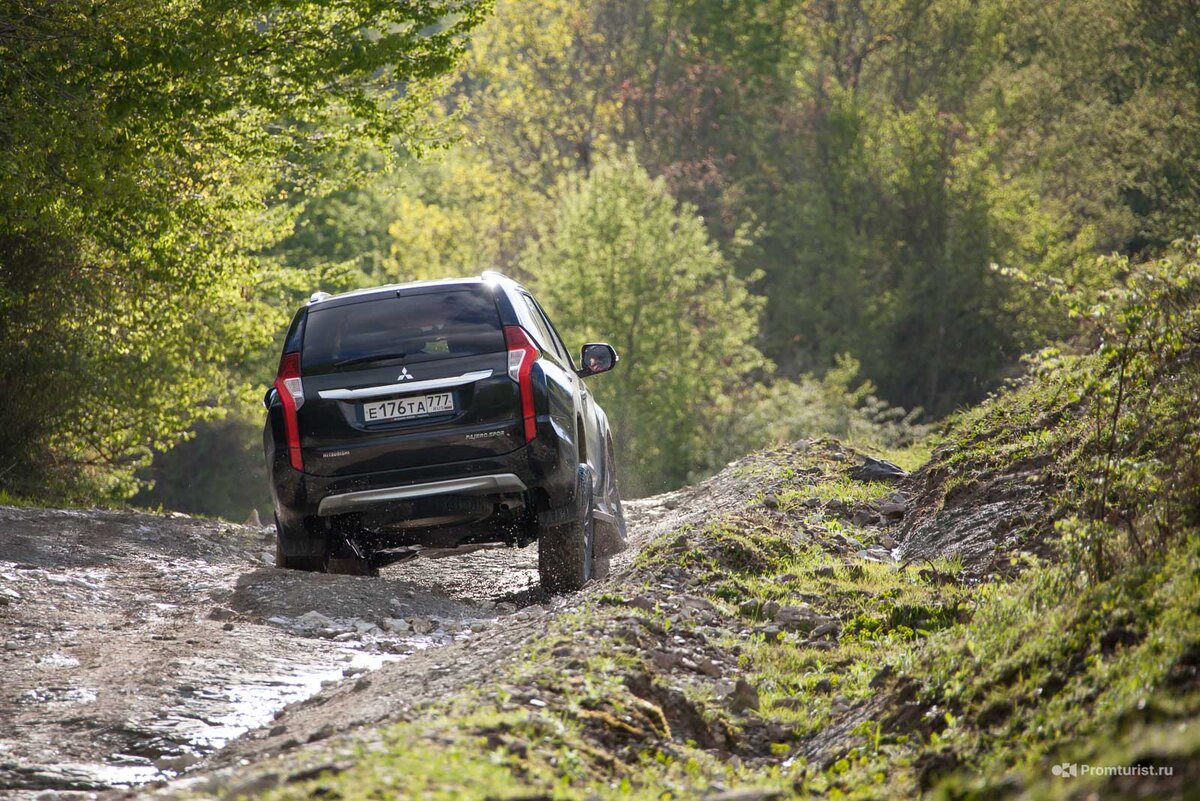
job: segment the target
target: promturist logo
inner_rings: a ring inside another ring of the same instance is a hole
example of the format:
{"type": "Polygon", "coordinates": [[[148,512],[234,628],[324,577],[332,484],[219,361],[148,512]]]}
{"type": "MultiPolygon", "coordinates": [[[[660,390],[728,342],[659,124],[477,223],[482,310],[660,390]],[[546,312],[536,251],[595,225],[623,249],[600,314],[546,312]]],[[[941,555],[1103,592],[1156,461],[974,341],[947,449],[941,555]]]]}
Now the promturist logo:
{"type": "Polygon", "coordinates": [[[1062,762],[1052,766],[1051,771],[1054,776],[1068,778],[1083,776],[1173,776],[1173,766],[1167,765],[1099,765],[1062,762]]]}

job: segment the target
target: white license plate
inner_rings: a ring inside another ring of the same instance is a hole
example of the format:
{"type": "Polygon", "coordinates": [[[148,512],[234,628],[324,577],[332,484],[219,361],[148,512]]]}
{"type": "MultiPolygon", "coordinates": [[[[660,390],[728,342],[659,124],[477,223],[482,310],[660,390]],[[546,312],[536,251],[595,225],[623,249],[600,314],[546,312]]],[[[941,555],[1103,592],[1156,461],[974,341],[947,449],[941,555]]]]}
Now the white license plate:
{"type": "Polygon", "coordinates": [[[362,404],[363,420],[368,423],[413,418],[450,412],[454,411],[453,393],[445,392],[362,404]]]}

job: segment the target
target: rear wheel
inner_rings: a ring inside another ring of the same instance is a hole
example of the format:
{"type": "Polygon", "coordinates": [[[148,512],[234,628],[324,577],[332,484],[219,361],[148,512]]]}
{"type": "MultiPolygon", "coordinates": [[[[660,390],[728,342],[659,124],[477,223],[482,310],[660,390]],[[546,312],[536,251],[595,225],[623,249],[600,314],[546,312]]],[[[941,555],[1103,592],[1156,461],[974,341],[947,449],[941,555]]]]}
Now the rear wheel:
{"type": "Polygon", "coordinates": [[[552,593],[573,592],[582,588],[593,576],[594,527],[592,513],[592,470],[586,465],[579,465],[573,507],[574,513],[571,520],[540,528],[538,542],[539,574],[543,590],[552,593]]]}
{"type": "Polygon", "coordinates": [[[296,529],[283,527],[276,514],[275,521],[277,535],[275,564],[278,568],[315,572],[325,572],[328,553],[328,537],[325,531],[313,531],[309,525],[303,524],[296,529]]]}

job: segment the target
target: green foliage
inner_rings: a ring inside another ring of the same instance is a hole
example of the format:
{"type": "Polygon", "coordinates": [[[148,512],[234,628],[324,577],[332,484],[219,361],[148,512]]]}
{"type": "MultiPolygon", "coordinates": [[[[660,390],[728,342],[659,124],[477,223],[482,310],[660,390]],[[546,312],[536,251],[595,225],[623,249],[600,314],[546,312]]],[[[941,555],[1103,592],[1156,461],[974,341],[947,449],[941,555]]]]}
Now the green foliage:
{"type": "Polygon", "coordinates": [[[859,380],[860,364],[852,357],[844,354],[821,380],[804,375],[798,380],[775,379],[772,383],[757,383],[735,390],[735,402],[724,424],[727,436],[712,440],[705,466],[714,470],[749,451],[788,444],[803,438],[814,438],[827,435],[873,449],[904,448],[928,436],[931,427],[918,422],[923,412],[919,408],[907,412],[878,399],[872,382],[859,380]]]}
{"type": "MultiPolygon", "coordinates": [[[[1029,348],[1071,333],[1070,323],[1041,298],[991,268],[995,264],[1100,290],[1113,276],[1091,258],[1097,253],[1162,249],[1175,237],[1193,234],[1200,191],[1187,176],[1197,174],[1197,36],[1185,2],[1102,4],[1069,0],[1012,3],[908,2],[622,3],[610,0],[573,4],[504,2],[474,40],[471,56],[453,97],[473,145],[514,196],[543,192],[565,173],[587,173],[596,162],[631,144],[650,173],[664,178],[673,195],[697,207],[716,243],[743,278],[763,272],[752,288],[767,299],[761,348],[790,379],[833,369],[840,354],[851,353],[886,401],[940,415],[984,396],[1029,348]]],[[[506,229],[521,237],[522,224],[509,216],[506,229]]]]}
{"type": "Polygon", "coordinates": [[[634,455],[632,485],[639,492],[661,489],[681,482],[697,464],[709,438],[722,435],[716,427],[729,413],[730,392],[767,364],[752,344],[760,306],[709,240],[702,222],[690,207],[678,205],[661,180],[651,180],[631,156],[599,163],[587,178],[570,180],[562,186],[553,219],[525,255],[521,263],[536,279],[535,288],[568,342],[610,341],[622,358],[617,370],[589,381],[589,387],[606,410],[622,453],[634,455]]]}
{"type": "Polygon", "coordinates": [[[452,0],[406,6],[365,1],[335,5],[161,1],[95,3],[70,1],[7,6],[0,14],[0,105],[0,331],[0,411],[9,426],[0,448],[0,484],[18,493],[78,498],[128,495],[132,468],[176,441],[194,420],[212,418],[251,393],[227,370],[250,360],[271,341],[287,312],[259,302],[256,284],[277,287],[289,283],[254,256],[284,235],[294,212],[289,197],[322,193],[362,143],[420,149],[432,135],[424,114],[439,77],[452,68],[462,48],[462,36],[481,19],[482,4],[452,0]]]}

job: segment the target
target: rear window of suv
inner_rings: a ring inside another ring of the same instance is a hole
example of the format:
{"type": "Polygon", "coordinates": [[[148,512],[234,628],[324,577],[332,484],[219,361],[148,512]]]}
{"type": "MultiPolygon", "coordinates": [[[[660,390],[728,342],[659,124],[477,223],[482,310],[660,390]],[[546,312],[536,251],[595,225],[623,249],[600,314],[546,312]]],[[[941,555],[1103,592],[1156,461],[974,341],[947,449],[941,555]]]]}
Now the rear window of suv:
{"type": "Polygon", "coordinates": [[[346,305],[310,307],[305,329],[301,361],[306,374],[324,373],[368,367],[393,361],[402,361],[408,364],[439,359],[504,351],[506,347],[498,312],[490,290],[480,287],[414,294],[386,295],[346,305]]]}

